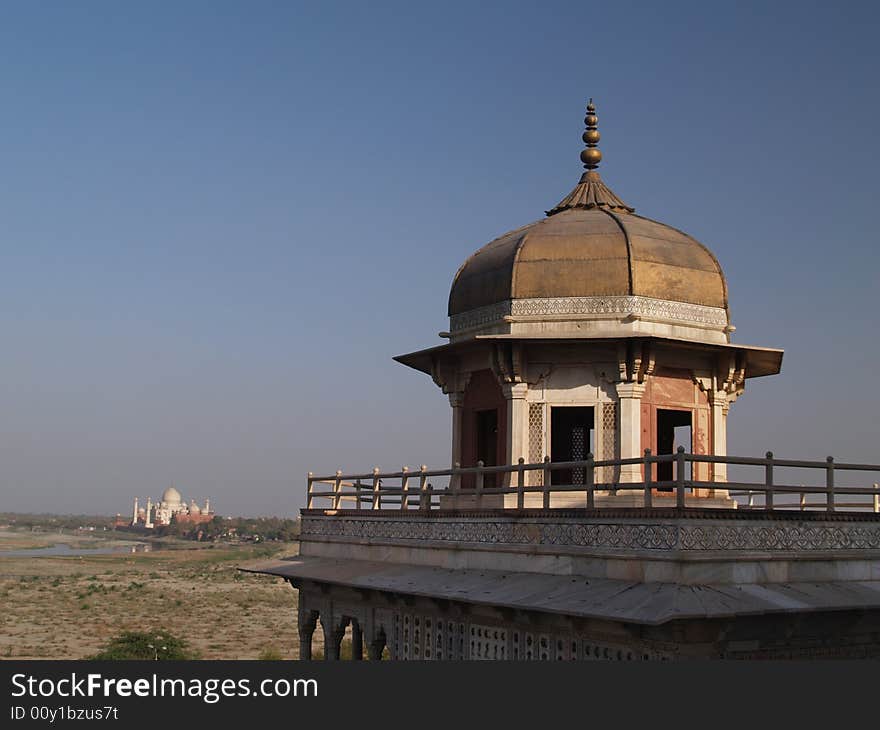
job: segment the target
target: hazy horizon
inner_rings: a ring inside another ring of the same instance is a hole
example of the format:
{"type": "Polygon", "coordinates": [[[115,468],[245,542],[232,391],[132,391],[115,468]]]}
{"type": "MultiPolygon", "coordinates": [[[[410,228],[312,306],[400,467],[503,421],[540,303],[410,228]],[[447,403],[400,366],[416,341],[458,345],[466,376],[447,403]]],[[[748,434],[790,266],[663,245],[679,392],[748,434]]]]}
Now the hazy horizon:
{"type": "Polygon", "coordinates": [[[3,226],[0,307],[5,356],[0,394],[0,511],[126,514],[135,495],[157,497],[169,485],[227,515],[293,515],[303,503],[306,472],[449,465],[449,403],[430,378],[393,362],[391,356],[441,343],[451,277],[469,254],[500,234],[543,216],[577,182],[584,106],[593,96],[600,120],[603,179],[639,213],[685,230],[713,249],[728,279],[735,342],[786,349],[781,375],[751,381],[729,415],[729,453],[880,462],[874,372],[880,351],[876,333],[877,216],[879,9],[871,4],[795,4],[707,6],[701,3],[587,5],[583,3],[381,5],[207,2],[142,4],[52,3],[5,5],[0,41],[5,124],[0,146],[0,220],[3,226]]]}

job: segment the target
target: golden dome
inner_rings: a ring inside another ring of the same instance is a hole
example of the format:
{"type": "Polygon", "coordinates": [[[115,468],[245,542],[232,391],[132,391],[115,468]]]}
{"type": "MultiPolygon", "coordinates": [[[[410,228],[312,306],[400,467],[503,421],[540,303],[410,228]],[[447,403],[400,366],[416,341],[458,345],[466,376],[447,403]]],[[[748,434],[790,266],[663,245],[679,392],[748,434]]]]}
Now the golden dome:
{"type": "Polygon", "coordinates": [[[507,300],[570,297],[638,296],[727,309],[727,287],[723,273],[714,255],[698,241],[677,229],[641,216],[594,206],[587,208],[569,208],[501,236],[474,253],[458,271],[450,292],[448,313],[453,316],[507,300]]]}
{"type": "MultiPolygon", "coordinates": [[[[582,160],[586,169],[576,187],[542,219],[498,237],[468,258],[456,274],[450,293],[448,310],[453,335],[490,327],[499,334],[498,326],[519,320],[578,320],[576,327],[586,335],[585,328],[592,327],[596,337],[610,331],[596,324],[596,318],[615,319],[621,323],[638,319],[654,322],[669,336],[727,341],[730,330],[726,280],[715,256],[696,239],[670,226],[639,215],[605,185],[595,168],[599,163],[597,117],[591,99],[587,111],[582,160]]],[[[644,324],[634,328],[647,333],[644,324]]]]}

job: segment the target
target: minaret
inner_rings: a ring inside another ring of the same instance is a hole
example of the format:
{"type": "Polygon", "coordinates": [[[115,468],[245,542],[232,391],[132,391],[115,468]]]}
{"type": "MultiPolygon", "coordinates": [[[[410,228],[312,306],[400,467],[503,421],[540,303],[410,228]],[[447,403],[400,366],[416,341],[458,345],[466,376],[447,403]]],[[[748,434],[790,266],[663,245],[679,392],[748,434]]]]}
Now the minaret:
{"type": "Polygon", "coordinates": [[[152,505],[151,498],[147,497],[147,502],[144,527],[148,528],[152,528],[153,524],[151,518],[152,505]]]}
{"type": "Polygon", "coordinates": [[[211,512],[210,505],[210,498],[206,498],[205,505],[205,510],[206,514],[211,512]]]}
{"type": "Polygon", "coordinates": [[[131,525],[136,527],[138,520],[138,497],[135,497],[133,507],[132,520],[131,525]]]}

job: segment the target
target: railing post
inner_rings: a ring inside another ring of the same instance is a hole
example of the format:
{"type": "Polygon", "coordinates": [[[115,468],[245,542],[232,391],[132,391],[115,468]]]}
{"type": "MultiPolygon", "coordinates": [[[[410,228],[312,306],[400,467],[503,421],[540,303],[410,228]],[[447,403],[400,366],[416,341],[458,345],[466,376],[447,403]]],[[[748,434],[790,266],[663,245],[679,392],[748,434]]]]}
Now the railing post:
{"type": "Polygon", "coordinates": [[[333,506],[334,510],[340,509],[341,503],[341,481],[342,471],[337,469],[336,473],[336,477],[334,485],[334,493],[333,506]]]}
{"type": "Polygon", "coordinates": [[[407,466],[403,466],[401,470],[402,474],[401,479],[401,483],[400,510],[408,510],[408,494],[409,470],[407,466]]]}
{"type": "Polygon", "coordinates": [[[805,511],[806,507],[806,493],[801,491],[800,496],[800,511],[805,511]]]}
{"type": "Polygon", "coordinates": [[[355,509],[357,511],[361,511],[361,481],[359,477],[355,483],[355,494],[356,498],[355,509]]]}
{"type": "Polygon", "coordinates": [[[873,496],[873,513],[880,513],[880,486],[878,483],[874,483],[873,486],[875,492],[873,496]]]}
{"type": "Polygon", "coordinates": [[[420,507],[421,511],[428,511],[430,508],[430,496],[428,492],[428,486],[426,473],[427,469],[427,465],[421,465],[420,470],[420,481],[419,485],[420,497],[420,507]]]}
{"type": "Polygon", "coordinates": [[[651,449],[647,447],[644,451],[644,507],[649,509],[653,507],[652,500],[652,465],[650,460],[651,454],[651,449]]]}
{"type": "Polygon", "coordinates": [[[477,463],[477,469],[475,483],[475,501],[477,509],[482,507],[482,495],[484,484],[484,478],[483,469],[485,465],[483,461],[479,460],[477,463]]]}
{"type": "Polygon", "coordinates": [[[450,485],[452,493],[452,508],[456,510],[459,506],[459,495],[461,488],[460,462],[454,462],[450,479],[450,485]]]}
{"type": "Polygon", "coordinates": [[[525,493],[524,489],[525,485],[525,481],[524,458],[519,456],[517,470],[517,509],[524,509],[524,501],[525,493]]]}
{"type": "Polygon", "coordinates": [[[542,504],[544,509],[549,509],[550,505],[550,494],[551,470],[549,466],[550,462],[550,456],[546,455],[543,460],[544,464],[543,473],[543,499],[542,504]]]}
{"type": "Polygon", "coordinates": [[[313,489],[313,472],[309,471],[307,479],[308,479],[307,494],[307,508],[312,510],[313,506],[313,499],[312,495],[313,489]]]}
{"type": "Polygon", "coordinates": [[[834,478],[834,460],[832,456],[828,456],[826,459],[826,481],[827,503],[827,512],[835,512],[834,478]]]}
{"type": "Polygon", "coordinates": [[[774,493],[773,488],[774,484],[773,463],[773,451],[767,451],[765,457],[767,461],[765,465],[765,510],[774,510],[774,493]]]}
{"type": "Polygon", "coordinates": [[[587,505],[587,509],[594,509],[595,505],[594,500],[595,478],[594,456],[592,452],[588,452],[586,459],[587,463],[585,479],[586,481],[587,505]]]}
{"type": "Polygon", "coordinates": [[[680,509],[685,507],[685,470],[684,447],[679,445],[675,456],[676,468],[676,507],[680,509]]]}
{"type": "Polygon", "coordinates": [[[373,468],[373,493],[372,510],[381,510],[381,485],[379,477],[379,473],[380,471],[378,466],[373,468]]]}

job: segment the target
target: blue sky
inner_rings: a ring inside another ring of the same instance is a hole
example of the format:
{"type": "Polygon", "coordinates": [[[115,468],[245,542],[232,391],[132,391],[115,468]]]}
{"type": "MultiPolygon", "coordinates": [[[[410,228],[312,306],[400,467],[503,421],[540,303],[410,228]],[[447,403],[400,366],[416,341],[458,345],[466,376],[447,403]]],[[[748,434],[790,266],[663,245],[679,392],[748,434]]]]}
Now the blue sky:
{"type": "Polygon", "coordinates": [[[0,2],[0,329],[3,351],[0,385],[0,510],[126,512],[132,495],[156,495],[169,484],[230,514],[292,514],[301,506],[305,472],[448,463],[449,404],[428,378],[391,361],[393,355],[440,343],[451,276],[467,255],[502,232],[539,218],[578,181],[584,103],[592,95],[599,109],[604,180],[639,212],[687,231],[712,248],[728,276],[736,342],[786,348],[782,375],[752,383],[730,415],[730,452],[879,461],[877,399],[878,152],[880,14],[873,3],[497,3],[89,2],[0,2]]]}

